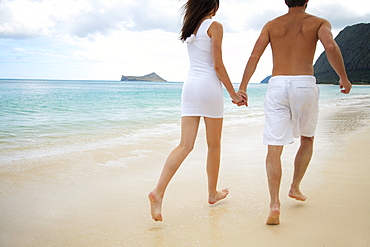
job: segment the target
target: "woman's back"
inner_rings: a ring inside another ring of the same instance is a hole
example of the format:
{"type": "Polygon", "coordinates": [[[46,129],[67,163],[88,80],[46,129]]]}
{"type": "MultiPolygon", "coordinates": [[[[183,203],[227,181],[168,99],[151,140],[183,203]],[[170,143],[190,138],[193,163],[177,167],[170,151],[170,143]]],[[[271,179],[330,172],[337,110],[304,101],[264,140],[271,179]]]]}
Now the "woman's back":
{"type": "Polygon", "coordinates": [[[212,39],[208,36],[207,32],[210,26],[212,25],[213,21],[212,19],[205,19],[201,24],[195,35],[193,34],[186,40],[188,48],[188,52],[190,61],[190,73],[195,73],[199,75],[198,73],[215,73],[214,68],[214,64],[212,54],[212,39]]]}

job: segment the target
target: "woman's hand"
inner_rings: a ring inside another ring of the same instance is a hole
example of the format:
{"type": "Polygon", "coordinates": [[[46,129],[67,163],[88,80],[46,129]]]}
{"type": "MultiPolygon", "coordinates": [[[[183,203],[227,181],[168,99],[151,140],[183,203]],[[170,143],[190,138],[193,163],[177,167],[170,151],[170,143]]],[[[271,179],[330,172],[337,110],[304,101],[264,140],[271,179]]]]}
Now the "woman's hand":
{"type": "Polygon", "coordinates": [[[247,98],[246,94],[242,94],[238,92],[239,93],[236,93],[230,94],[231,99],[232,97],[232,102],[237,105],[239,106],[244,105],[248,106],[247,105],[247,98]]]}
{"type": "Polygon", "coordinates": [[[242,101],[237,104],[239,106],[243,105],[248,106],[248,96],[246,92],[244,91],[239,90],[236,94],[243,99],[242,100],[242,101]]]}

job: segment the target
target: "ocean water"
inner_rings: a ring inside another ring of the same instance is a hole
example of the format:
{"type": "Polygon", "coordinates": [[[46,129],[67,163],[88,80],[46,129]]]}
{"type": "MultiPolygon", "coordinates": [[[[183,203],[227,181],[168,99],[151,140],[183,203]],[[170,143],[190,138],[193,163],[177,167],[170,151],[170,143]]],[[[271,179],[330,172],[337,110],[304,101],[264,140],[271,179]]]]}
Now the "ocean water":
{"type": "MultiPolygon", "coordinates": [[[[49,80],[14,80],[0,79],[0,171],[11,171],[22,169],[28,169],[43,162],[63,160],[70,155],[75,158],[77,154],[88,152],[92,153],[98,150],[113,150],[126,149],[126,153],[107,155],[103,158],[87,158],[83,161],[92,165],[127,165],[131,159],[141,156],[143,150],[139,151],[137,144],[144,141],[149,136],[158,138],[169,133],[179,132],[180,116],[180,100],[182,83],[170,82],[144,82],[49,80]]],[[[244,124],[255,121],[261,121],[264,115],[263,108],[263,99],[267,88],[267,84],[251,84],[248,89],[250,106],[245,109],[241,109],[231,103],[225,90],[225,126],[232,124],[244,124]]],[[[354,105],[366,108],[370,107],[370,86],[354,86],[350,95],[344,95],[339,92],[339,87],[334,85],[320,85],[320,105],[322,109],[333,107],[339,108],[354,105]]]]}

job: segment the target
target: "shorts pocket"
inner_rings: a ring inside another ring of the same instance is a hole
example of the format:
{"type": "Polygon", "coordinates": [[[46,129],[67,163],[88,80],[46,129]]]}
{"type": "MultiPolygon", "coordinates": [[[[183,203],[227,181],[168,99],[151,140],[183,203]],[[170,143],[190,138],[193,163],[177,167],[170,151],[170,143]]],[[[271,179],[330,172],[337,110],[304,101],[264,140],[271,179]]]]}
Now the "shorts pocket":
{"type": "Polygon", "coordinates": [[[317,91],[315,89],[317,88],[313,87],[298,87],[295,89],[299,92],[312,92],[317,91]]]}
{"type": "Polygon", "coordinates": [[[271,86],[273,87],[269,87],[266,93],[266,102],[269,103],[271,106],[275,106],[272,108],[276,108],[277,106],[286,105],[287,103],[287,93],[285,88],[281,86],[271,86]]]}

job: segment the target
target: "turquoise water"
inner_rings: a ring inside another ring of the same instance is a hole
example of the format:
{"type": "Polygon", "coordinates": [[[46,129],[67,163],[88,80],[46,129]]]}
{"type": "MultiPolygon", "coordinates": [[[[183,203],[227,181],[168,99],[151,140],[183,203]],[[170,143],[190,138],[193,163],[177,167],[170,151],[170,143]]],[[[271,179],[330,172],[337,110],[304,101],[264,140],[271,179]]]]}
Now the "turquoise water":
{"type": "MultiPolygon", "coordinates": [[[[180,115],[180,100],[182,83],[168,82],[128,82],[106,81],[74,81],[46,80],[11,80],[1,79],[0,84],[0,165],[13,163],[21,160],[26,161],[36,157],[66,154],[72,150],[76,151],[127,144],[144,135],[159,135],[178,130],[180,115]]],[[[225,124],[239,120],[233,116],[243,115],[243,121],[252,121],[263,116],[263,100],[267,84],[251,84],[248,89],[250,106],[242,110],[231,103],[225,90],[225,124]]],[[[370,86],[355,86],[350,95],[343,95],[339,93],[339,87],[331,85],[320,85],[321,96],[320,103],[321,108],[330,107],[339,107],[355,104],[369,108],[370,86]]]]}

